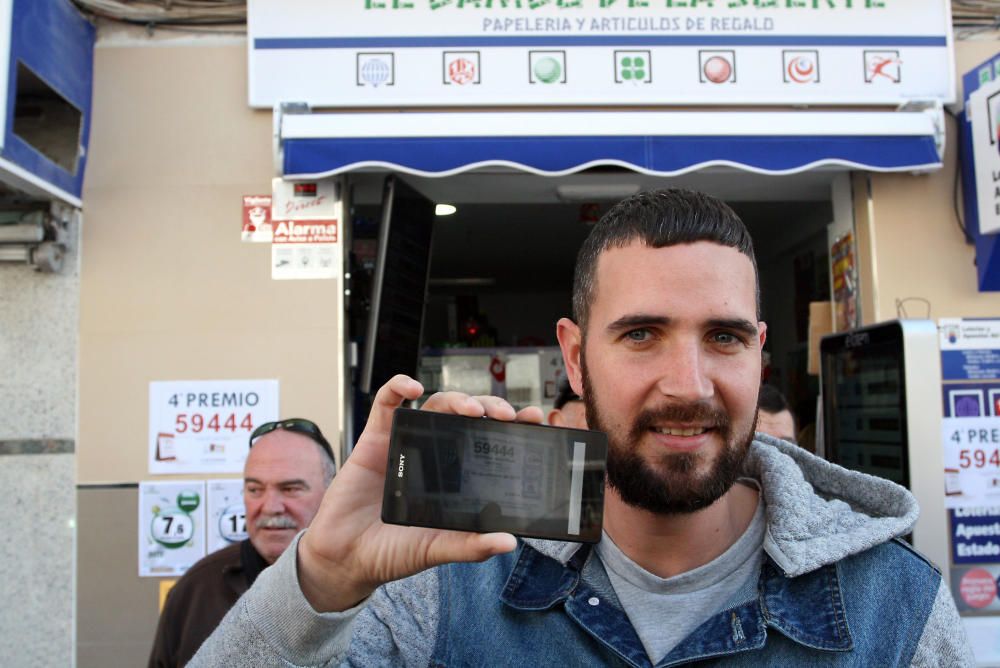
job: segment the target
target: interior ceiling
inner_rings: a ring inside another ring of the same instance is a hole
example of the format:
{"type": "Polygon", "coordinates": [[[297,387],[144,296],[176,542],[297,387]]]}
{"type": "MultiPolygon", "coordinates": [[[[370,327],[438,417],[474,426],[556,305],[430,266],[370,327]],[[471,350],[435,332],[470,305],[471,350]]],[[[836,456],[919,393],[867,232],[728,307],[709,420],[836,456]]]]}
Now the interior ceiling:
{"type": "MultiPolygon", "coordinates": [[[[494,284],[486,290],[507,291],[569,291],[577,252],[591,227],[581,220],[581,205],[577,204],[463,204],[454,215],[438,218],[435,225],[431,275],[436,281],[435,292],[469,292],[460,285],[451,288],[441,284],[441,279],[486,279],[494,284]]],[[[729,202],[747,225],[754,240],[759,263],[763,266],[773,257],[811,236],[823,232],[833,213],[828,202],[729,202]]],[[[609,205],[605,204],[598,211],[603,214],[609,205]]]]}
{"type": "MultiPolygon", "coordinates": [[[[518,172],[476,172],[441,178],[401,177],[433,201],[456,204],[457,213],[436,219],[431,274],[436,294],[470,292],[460,281],[476,280],[490,283],[473,291],[569,291],[577,251],[591,228],[581,220],[581,208],[586,202],[561,202],[555,188],[565,184],[601,187],[634,183],[641,190],[669,187],[685,187],[710,193],[730,203],[751,230],[760,263],[813,235],[821,232],[832,218],[830,200],[833,171],[812,171],[794,175],[768,176],[730,169],[706,170],[676,178],[653,177],[617,169],[593,170],[565,177],[546,177],[518,172]]],[[[384,173],[351,173],[353,204],[378,207],[381,202],[384,173]]],[[[599,202],[597,214],[602,214],[613,202],[599,202]]]]}

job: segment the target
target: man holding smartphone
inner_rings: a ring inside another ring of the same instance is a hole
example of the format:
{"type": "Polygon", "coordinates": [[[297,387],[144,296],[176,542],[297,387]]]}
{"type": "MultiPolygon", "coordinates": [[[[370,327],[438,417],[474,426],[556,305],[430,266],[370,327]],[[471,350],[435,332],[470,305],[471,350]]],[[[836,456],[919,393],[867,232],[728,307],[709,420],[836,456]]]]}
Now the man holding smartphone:
{"type": "MultiPolygon", "coordinates": [[[[577,257],[572,320],[560,319],[556,329],[573,389],[584,399],[588,426],[609,435],[604,537],[596,546],[381,524],[379,517],[393,409],[423,393],[419,382],[398,375],[378,391],[365,432],[326,496],[313,524],[239,602],[190,665],[632,665],[678,664],[710,660],[721,665],[973,665],[958,613],[938,570],[896,537],[908,534],[919,512],[912,494],[890,482],[841,469],[779,440],[754,436],[765,324],[761,321],[756,265],[748,231],[728,206],[713,198],[680,189],[637,194],[613,207],[594,228],[577,257]]],[[[424,410],[540,423],[539,409],[516,411],[502,399],[440,393],[428,399],[424,410]]]]}

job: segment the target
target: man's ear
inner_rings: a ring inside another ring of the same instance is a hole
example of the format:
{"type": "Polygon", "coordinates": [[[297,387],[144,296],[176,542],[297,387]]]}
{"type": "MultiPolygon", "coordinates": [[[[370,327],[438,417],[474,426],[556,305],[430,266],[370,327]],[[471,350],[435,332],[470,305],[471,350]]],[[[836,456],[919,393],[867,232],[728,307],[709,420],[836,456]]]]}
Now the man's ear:
{"type": "Polygon", "coordinates": [[[582,374],[580,363],[580,359],[582,347],[582,333],[579,327],[571,320],[567,318],[561,318],[557,323],[557,337],[561,348],[568,379],[573,390],[577,395],[583,397],[582,374]]]}

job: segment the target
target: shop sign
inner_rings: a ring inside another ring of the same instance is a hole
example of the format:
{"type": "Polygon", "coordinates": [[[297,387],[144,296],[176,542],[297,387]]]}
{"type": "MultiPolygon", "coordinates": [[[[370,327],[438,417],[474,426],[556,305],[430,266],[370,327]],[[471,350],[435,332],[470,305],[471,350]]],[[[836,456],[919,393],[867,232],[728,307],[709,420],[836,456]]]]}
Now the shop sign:
{"type": "MultiPolygon", "coordinates": [[[[912,100],[954,101],[952,33],[948,0],[505,0],[298,0],[250,0],[248,5],[249,99],[251,106],[270,108],[283,102],[303,102],[315,107],[483,106],[704,104],[715,105],[780,104],[897,104],[912,100]]],[[[392,116],[386,116],[386,132],[391,132],[392,116]]]]}
{"type": "Polygon", "coordinates": [[[259,424],[278,419],[278,380],[228,380],[224,381],[152,381],[149,386],[149,473],[154,474],[197,473],[241,473],[249,449],[248,437],[259,424]]]}

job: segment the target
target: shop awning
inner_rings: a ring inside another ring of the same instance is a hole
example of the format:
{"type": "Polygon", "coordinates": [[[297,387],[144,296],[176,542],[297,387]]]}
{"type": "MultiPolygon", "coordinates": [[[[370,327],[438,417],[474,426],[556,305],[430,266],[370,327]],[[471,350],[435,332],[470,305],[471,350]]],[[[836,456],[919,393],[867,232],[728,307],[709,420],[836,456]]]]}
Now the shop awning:
{"type": "Polygon", "coordinates": [[[353,171],[388,170],[439,178],[475,169],[505,167],[548,176],[560,176],[599,166],[617,166],[652,175],[673,176],[701,169],[721,166],[767,174],[788,174],[821,167],[878,171],[925,171],[940,168],[943,136],[940,108],[920,111],[771,111],[749,112],[705,111],[652,112],[460,112],[285,113],[278,118],[278,166],[285,179],[317,178],[353,171]]]}

